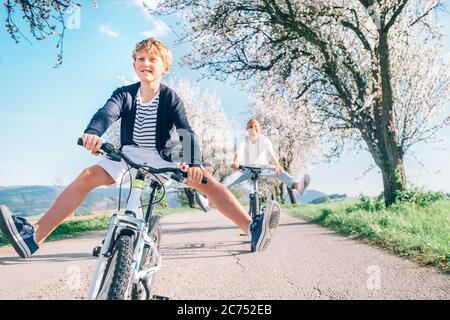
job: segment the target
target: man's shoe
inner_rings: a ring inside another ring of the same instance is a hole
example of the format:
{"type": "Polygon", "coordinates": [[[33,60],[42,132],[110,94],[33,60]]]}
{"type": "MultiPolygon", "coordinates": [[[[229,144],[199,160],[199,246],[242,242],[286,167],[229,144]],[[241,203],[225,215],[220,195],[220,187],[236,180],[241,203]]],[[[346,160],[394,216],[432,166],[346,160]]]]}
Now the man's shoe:
{"type": "Polygon", "coordinates": [[[306,190],[310,183],[311,179],[309,174],[305,174],[303,178],[300,187],[298,182],[294,182],[291,189],[297,191],[303,196],[306,190]]]}
{"type": "Polygon", "coordinates": [[[13,216],[11,212],[7,206],[0,205],[0,228],[5,236],[7,237],[18,254],[24,259],[29,257],[39,249],[36,239],[36,234],[34,226],[21,217],[13,216]]]}
{"type": "Polygon", "coordinates": [[[275,231],[278,225],[281,211],[278,203],[273,202],[270,207],[263,215],[259,215],[255,217],[254,221],[250,224],[251,240],[251,251],[254,252],[256,251],[261,252],[265,251],[268,247],[275,231]]]}

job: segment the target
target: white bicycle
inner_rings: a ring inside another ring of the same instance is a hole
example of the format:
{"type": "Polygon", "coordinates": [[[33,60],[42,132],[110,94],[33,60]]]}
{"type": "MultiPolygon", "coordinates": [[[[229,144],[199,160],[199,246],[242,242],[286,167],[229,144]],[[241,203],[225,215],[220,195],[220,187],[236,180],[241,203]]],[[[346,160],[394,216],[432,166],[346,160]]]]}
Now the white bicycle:
{"type": "MultiPolygon", "coordinates": [[[[161,239],[160,214],[153,214],[154,205],[163,199],[165,191],[163,182],[155,175],[171,173],[170,178],[179,182],[184,182],[188,174],[177,168],[155,168],[135,163],[119,150],[115,149],[110,143],[104,143],[101,148],[101,152],[112,161],[124,161],[128,166],[128,170],[137,169],[136,177],[132,180],[129,196],[126,202],[126,209],[122,215],[119,210],[111,218],[107,233],[102,245],[94,248],[93,253],[98,259],[96,269],[89,288],[88,299],[111,300],[121,300],[125,299],[140,300],[147,300],[158,297],[150,295],[154,280],[155,274],[161,267],[161,257],[159,249],[161,239]],[[145,177],[150,177],[150,197],[145,216],[144,217],[141,202],[141,197],[145,184],[145,177]],[[157,193],[160,189],[164,190],[162,196],[157,201],[157,193]]],[[[79,138],[78,144],[83,146],[83,141],[79,138]]],[[[207,183],[207,179],[203,178],[202,183],[207,183]]]]}

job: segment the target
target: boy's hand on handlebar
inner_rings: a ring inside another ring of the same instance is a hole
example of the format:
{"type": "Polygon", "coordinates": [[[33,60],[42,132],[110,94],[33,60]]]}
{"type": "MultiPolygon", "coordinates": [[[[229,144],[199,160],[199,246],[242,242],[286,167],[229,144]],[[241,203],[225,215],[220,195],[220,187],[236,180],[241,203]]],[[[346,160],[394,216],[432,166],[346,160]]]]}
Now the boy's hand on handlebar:
{"type": "Polygon", "coordinates": [[[203,170],[199,167],[189,167],[186,165],[182,165],[180,169],[186,172],[187,172],[187,182],[193,184],[201,184],[203,176],[203,170]]]}
{"type": "Polygon", "coordinates": [[[98,155],[99,153],[100,148],[102,145],[102,139],[96,135],[90,134],[83,134],[81,138],[82,138],[83,142],[83,146],[88,150],[94,155],[98,155]]]}
{"type": "Polygon", "coordinates": [[[188,177],[187,181],[194,184],[201,184],[201,183],[203,176],[203,170],[199,167],[190,167],[187,172],[188,173],[188,177]]]}
{"type": "Polygon", "coordinates": [[[231,167],[231,168],[235,170],[239,170],[239,163],[235,162],[232,162],[231,167]]]}

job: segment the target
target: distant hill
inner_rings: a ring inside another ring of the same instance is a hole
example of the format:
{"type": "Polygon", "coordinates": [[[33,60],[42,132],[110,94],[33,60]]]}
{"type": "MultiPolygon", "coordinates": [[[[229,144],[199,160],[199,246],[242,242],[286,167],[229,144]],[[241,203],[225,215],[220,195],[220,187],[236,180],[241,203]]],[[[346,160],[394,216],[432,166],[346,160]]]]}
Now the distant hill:
{"type": "MultiPolygon", "coordinates": [[[[324,193],[317,190],[312,189],[308,189],[302,197],[298,192],[297,195],[297,200],[301,203],[311,203],[315,200],[320,198],[324,198],[328,197],[328,195],[324,193]]],[[[248,199],[249,190],[243,189],[242,190],[244,193],[244,200],[248,199]]],[[[287,201],[289,201],[289,196],[287,192],[288,191],[285,191],[284,196],[287,201]]]]}
{"type": "Polygon", "coordinates": [[[297,197],[298,201],[302,203],[309,203],[316,199],[326,196],[326,194],[317,190],[311,189],[309,190],[307,190],[303,196],[299,195],[297,197]]]}
{"type": "MultiPolygon", "coordinates": [[[[15,215],[22,216],[40,216],[48,210],[64,187],[60,186],[22,186],[0,187],[0,203],[8,206],[15,215]]],[[[112,210],[116,209],[118,205],[119,192],[119,188],[98,188],[93,190],[79,208],[76,210],[75,215],[89,214],[95,211],[112,210]]],[[[166,193],[166,198],[170,207],[179,207],[178,196],[173,192],[166,193]]],[[[129,192],[129,188],[122,188],[121,205],[123,208],[129,192]]]]}
{"type": "MultiPolygon", "coordinates": [[[[346,194],[336,194],[328,195],[324,193],[317,190],[311,189],[312,190],[307,190],[303,196],[302,196],[298,194],[297,196],[297,200],[301,203],[306,203],[315,204],[322,203],[330,201],[334,201],[343,199],[347,198],[346,194]]],[[[287,192],[285,192],[285,199],[289,199],[287,192]]]]}
{"type": "Polygon", "coordinates": [[[328,195],[314,199],[309,203],[316,204],[325,203],[325,202],[342,200],[347,198],[346,194],[331,194],[333,195],[328,195]]]}
{"type": "MultiPolygon", "coordinates": [[[[0,187],[0,203],[8,206],[14,214],[21,216],[37,216],[45,213],[55,200],[58,195],[62,191],[62,187],[54,186],[14,186],[12,187],[0,187]]],[[[86,214],[93,211],[113,209],[117,207],[118,190],[110,189],[96,189],[91,192],[80,207],[75,213],[77,215],[86,214]]]]}

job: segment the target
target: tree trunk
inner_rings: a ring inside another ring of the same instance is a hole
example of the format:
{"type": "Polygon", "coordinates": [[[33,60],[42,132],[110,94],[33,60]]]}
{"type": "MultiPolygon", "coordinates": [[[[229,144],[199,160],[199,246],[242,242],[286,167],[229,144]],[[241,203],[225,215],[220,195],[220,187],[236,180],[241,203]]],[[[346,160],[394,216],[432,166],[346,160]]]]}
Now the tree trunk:
{"type": "Polygon", "coordinates": [[[188,200],[189,206],[191,208],[195,208],[195,205],[194,194],[193,190],[189,188],[185,188],[184,190],[188,200]]]}
{"type": "Polygon", "coordinates": [[[396,200],[397,196],[397,192],[403,191],[406,189],[406,185],[404,181],[405,174],[404,170],[404,166],[402,162],[395,163],[391,163],[387,161],[388,168],[382,168],[381,170],[383,178],[383,182],[385,201],[386,206],[393,204],[396,200]]]}
{"type": "Polygon", "coordinates": [[[402,191],[406,189],[406,178],[403,161],[402,154],[401,152],[396,152],[392,155],[392,151],[396,148],[385,148],[384,144],[380,142],[376,143],[365,136],[365,140],[369,150],[377,166],[379,167],[382,174],[385,203],[387,207],[395,202],[397,192],[402,191]]]}
{"type": "Polygon", "coordinates": [[[298,201],[292,189],[288,188],[287,189],[290,200],[290,203],[293,204],[297,204],[298,202],[298,201]]]}
{"type": "Polygon", "coordinates": [[[389,46],[387,33],[380,31],[380,35],[377,53],[378,63],[378,87],[379,93],[376,99],[376,105],[374,110],[376,130],[376,138],[377,152],[373,156],[381,170],[383,178],[384,193],[386,206],[389,206],[395,202],[397,192],[405,190],[406,186],[406,179],[403,160],[403,151],[397,140],[397,128],[394,115],[394,106],[391,79],[389,51],[389,46]]]}
{"type": "Polygon", "coordinates": [[[279,186],[279,202],[284,204],[285,203],[284,194],[284,183],[281,183],[279,186]]]}

